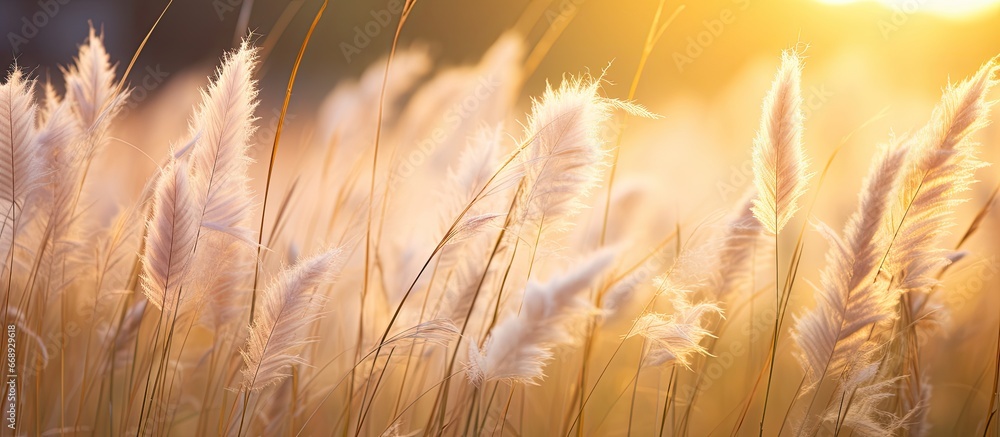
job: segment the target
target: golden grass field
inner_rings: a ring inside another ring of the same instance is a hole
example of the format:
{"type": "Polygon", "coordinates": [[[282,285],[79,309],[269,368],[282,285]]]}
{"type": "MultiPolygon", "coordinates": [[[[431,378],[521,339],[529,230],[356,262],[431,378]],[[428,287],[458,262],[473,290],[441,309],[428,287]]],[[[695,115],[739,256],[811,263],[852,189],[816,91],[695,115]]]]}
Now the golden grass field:
{"type": "MultiPolygon", "coordinates": [[[[5,347],[0,435],[192,435],[827,436],[999,436],[1000,320],[997,195],[1000,131],[991,123],[1000,75],[1000,9],[991,1],[716,0],[711,2],[539,0],[507,5],[512,21],[451,28],[490,44],[456,41],[466,55],[456,59],[440,40],[441,5],[427,0],[380,1],[356,24],[329,38],[339,2],[293,1],[283,10],[299,19],[259,28],[252,1],[212,4],[241,16],[233,46],[217,55],[213,72],[195,64],[184,72],[132,67],[145,53],[138,39],[131,59],[111,56],[109,27],[92,25],[72,58],[55,65],[26,65],[12,55],[0,89],[0,245],[5,347]],[[323,65],[352,65],[333,77],[321,75],[323,65]]],[[[6,34],[14,52],[44,47],[15,28],[6,34]]],[[[148,40],[168,37],[150,21],[148,40]]],[[[468,5],[469,17],[497,5],[468,5]]]]}

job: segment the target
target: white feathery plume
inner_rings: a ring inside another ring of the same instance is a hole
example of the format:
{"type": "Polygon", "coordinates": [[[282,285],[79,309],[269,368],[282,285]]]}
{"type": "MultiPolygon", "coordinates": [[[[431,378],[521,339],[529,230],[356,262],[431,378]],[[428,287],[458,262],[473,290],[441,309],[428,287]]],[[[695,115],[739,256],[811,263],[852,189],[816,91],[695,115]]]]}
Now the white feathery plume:
{"type": "Polygon", "coordinates": [[[446,346],[459,335],[459,330],[450,320],[444,319],[434,319],[416,325],[397,333],[386,339],[382,346],[384,348],[390,345],[398,351],[402,348],[408,348],[418,343],[446,346]]]}
{"type": "Polygon", "coordinates": [[[42,176],[38,134],[35,127],[36,107],[33,102],[33,82],[26,80],[20,70],[15,68],[6,78],[6,82],[0,85],[0,208],[4,217],[0,226],[0,254],[5,260],[11,247],[14,233],[23,226],[19,218],[25,207],[25,201],[32,190],[36,188],[42,176]]]}
{"type": "Polygon", "coordinates": [[[65,228],[71,219],[70,207],[79,182],[81,158],[79,126],[72,115],[70,105],[65,101],[52,104],[52,98],[47,98],[47,114],[38,134],[42,166],[46,175],[46,182],[42,188],[42,206],[46,211],[50,224],[54,231],[65,228]]]}
{"type": "Polygon", "coordinates": [[[11,211],[23,209],[23,200],[37,185],[42,172],[39,153],[39,139],[35,124],[36,107],[33,101],[34,86],[32,81],[26,80],[19,69],[15,69],[8,75],[4,84],[0,85],[0,154],[0,200],[9,219],[11,211]]]}
{"type": "Polygon", "coordinates": [[[39,110],[37,116],[37,125],[41,126],[47,124],[50,116],[61,104],[65,103],[65,101],[52,84],[47,80],[43,88],[44,92],[43,104],[39,110]]]}
{"type": "Polygon", "coordinates": [[[495,327],[481,350],[474,342],[470,342],[469,359],[466,369],[469,380],[478,386],[485,382],[498,380],[513,383],[533,384],[544,377],[544,368],[553,355],[552,347],[573,342],[574,338],[568,325],[576,317],[592,314],[589,302],[584,298],[584,294],[592,283],[612,261],[612,252],[606,250],[597,253],[571,271],[544,284],[529,282],[525,290],[520,313],[506,318],[495,327]]]}
{"type": "Polygon", "coordinates": [[[800,57],[795,51],[783,51],[781,65],[763,105],[763,112],[760,127],[754,141],[753,154],[754,182],[759,196],[754,202],[753,213],[769,233],[778,234],[798,209],[798,199],[805,192],[808,178],[806,171],[807,163],[802,151],[802,127],[803,115],[801,110],[802,98],[800,94],[801,68],[800,57]]]}
{"type": "Polygon", "coordinates": [[[98,36],[92,26],[87,41],[80,48],[74,64],[63,71],[66,83],[66,98],[71,103],[81,128],[87,131],[103,131],[111,117],[117,113],[128,92],[116,96],[115,72],[109,56],[102,43],[103,36],[98,36]]]}
{"type": "Polygon", "coordinates": [[[931,383],[920,376],[927,374],[920,359],[920,345],[937,325],[948,316],[947,311],[931,295],[940,275],[955,256],[941,246],[942,238],[954,222],[954,209],[968,198],[964,194],[974,182],[974,172],[985,165],[975,157],[978,144],[971,139],[972,135],[987,124],[987,118],[991,104],[985,98],[997,81],[998,68],[996,57],[983,65],[976,74],[957,85],[950,85],[944,93],[929,122],[916,137],[918,147],[914,150],[895,211],[895,217],[888,232],[893,232],[891,249],[886,258],[886,270],[892,278],[894,287],[907,294],[901,309],[905,312],[902,320],[908,323],[904,328],[903,355],[900,371],[905,380],[896,391],[906,414],[913,417],[906,426],[915,435],[925,434],[930,426],[927,421],[931,383]]]}
{"type": "Polygon", "coordinates": [[[671,301],[675,313],[669,316],[656,313],[648,313],[641,316],[630,331],[626,338],[637,336],[645,338],[648,343],[643,364],[647,366],[657,366],[670,362],[676,362],[689,369],[691,357],[696,354],[708,355],[708,351],[700,344],[703,339],[713,335],[702,324],[705,316],[712,313],[721,315],[722,311],[714,302],[702,302],[692,305],[687,299],[685,290],[673,290],[671,301]]]}
{"type": "Polygon", "coordinates": [[[821,285],[817,292],[817,306],[797,319],[793,336],[801,351],[798,357],[807,376],[806,387],[810,387],[826,374],[840,371],[861,348],[869,333],[865,328],[875,323],[895,318],[899,294],[890,290],[884,281],[875,281],[880,257],[887,247],[887,239],[879,237],[878,233],[887,215],[892,196],[898,184],[899,174],[907,155],[906,147],[883,148],[880,156],[874,161],[859,196],[859,206],[845,225],[844,240],[825,224],[816,226],[832,246],[827,254],[827,266],[821,276],[821,285]]]}
{"type": "Polygon", "coordinates": [[[252,77],[256,64],[257,50],[244,41],[238,50],[227,55],[216,73],[216,78],[202,95],[203,101],[196,113],[191,124],[191,136],[197,138],[190,154],[191,168],[199,196],[203,196],[202,204],[204,208],[200,223],[207,228],[231,234],[245,240],[250,240],[252,231],[246,227],[252,212],[247,168],[250,162],[247,152],[255,128],[253,113],[256,106],[256,84],[252,77]]]}
{"type": "Polygon", "coordinates": [[[70,251],[80,243],[80,237],[74,226],[74,220],[78,217],[73,210],[78,193],[84,164],[82,133],[68,101],[60,101],[48,85],[46,95],[45,122],[40,126],[39,135],[40,160],[43,172],[42,183],[34,202],[40,220],[36,229],[38,238],[46,247],[41,248],[43,259],[41,264],[48,273],[50,283],[47,289],[50,293],[60,291],[61,285],[53,276],[53,269],[59,269],[61,278],[73,277],[73,264],[63,262],[70,251]]]}
{"type": "Polygon", "coordinates": [[[469,239],[477,235],[497,222],[506,215],[501,213],[485,213],[466,217],[445,237],[446,244],[455,244],[469,239]]]}
{"type": "Polygon", "coordinates": [[[200,227],[194,265],[191,278],[206,301],[205,311],[200,312],[201,321],[218,332],[242,313],[244,307],[236,295],[246,288],[244,273],[253,262],[243,245],[235,244],[223,236],[231,236],[242,242],[253,241],[253,231],[249,228],[252,212],[252,198],[249,186],[248,166],[251,160],[246,154],[255,128],[253,113],[256,106],[256,84],[252,77],[256,64],[257,50],[244,41],[238,50],[227,54],[208,88],[201,93],[202,101],[190,122],[191,148],[189,156],[193,185],[200,207],[197,218],[200,227]]]}
{"type": "Polygon", "coordinates": [[[150,302],[163,311],[183,313],[188,303],[192,301],[190,292],[185,296],[181,296],[181,288],[189,280],[187,272],[193,257],[198,231],[197,213],[200,208],[190,185],[190,173],[186,161],[171,160],[167,167],[162,170],[155,190],[152,214],[147,223],[145,247],[143,262],[143,289],[150,302]]]}
{"type": "Polygon", "coordinates": [[[940,249],[940,239],[953,223],[954,208],[967,199],[963,195],[974,181],[974,172],[984,165],[974,157],[977,144],[969,137],[986,124],[989,106],[985,96],[997,80],[997,60],[993,59],[986,63],[975,75],[956,86],[949,86],[932,115],[931,121],[924,127],[915,139],[919,144],[912,154],[911,167],[905,175],[900,198],[894,210],[898,222],[892,222],[892,229],[896,234],[886,263],[887,267],[902,291],[925,290],[936,284],[935,272],[948,263],[947,251],[940,249]]]}
{"type": "Polygon", "coordinates": [[[867,437],[888,437],[895,436],[909,419],[908,415],[901,418],[880,408],[882,404],[893,396],[893,391],[900,378],[887,378],[879,375],[879,361],[863,355],[853,366],[857,367],[846,373],[843,381],[822,417],[836,436],[840,435],[844,429],[849,429],[855,434],[867,437]]]}
{"type": "MultiPolygon", "coordinates": [[[[47,90],[46,124],[51,125],[58,112],[51,109],[55,105],[66,104],[74,123],[75,137],[63,145],[53,144],[45,150],[48,162],[48,180],[52,203],[47,206],[52,249],[46,251],[45,266],[64,265],[65,253],[77,244],[83,244],[85,225],[95,225],[96,218],[79,212],[79,206],[86,204],[103,204],[112,207],[107,196],[91,195],[95,191],[87,189],[85,177],[99,149],[105,145],[110,136],[111,122],[120,111],[129,95],[128,89],[118,90],[115,69],[103,44],[103,35],[98,35],[91,26],[87,39],[80,47],[72,65],[62,69],[66,90],[65,98],[60,103],[54,91],[47,90]]],[[[72,270],[64,270],[59,274],[68,278],[77,274],[72,270]]]]}
{"type": "Polygon", "coordinates": [[[584,77],[564,79],[557,90],[548,85],[541,98],[533,101],[532,112],[525,130],[524,149],[520,155],[525,174],[525,186],[520,211],[525,221],[554,223],[574,215],[581,207],[580,201],[599,183],[603,163],[607,154],[599,132],[600,127],[610,120],[612,110],[619,109],[635,115],[652,118],[656,116],[639,106],[626,102],[605,98],[599,96],[600,80],[584,77]]]}
{"type": "Polygon", "coordinates": [[[242,371],[243,379],[242,390],[255,391],[276,383],[289,376],[288,369],[291,365],[304,363],[304,359],[298,355],[298,349],[314,340],[302,336],[302,329],[321,317],[320,311],[325,304],[326,298],[313,292],[317,287],[332,282],[338,274],[343,260],[343,249],[336,248],[304,260],[283,270],[261,295],[260,309],[250,326],[247,342],[241,352],[245,365],[242,371]]]}

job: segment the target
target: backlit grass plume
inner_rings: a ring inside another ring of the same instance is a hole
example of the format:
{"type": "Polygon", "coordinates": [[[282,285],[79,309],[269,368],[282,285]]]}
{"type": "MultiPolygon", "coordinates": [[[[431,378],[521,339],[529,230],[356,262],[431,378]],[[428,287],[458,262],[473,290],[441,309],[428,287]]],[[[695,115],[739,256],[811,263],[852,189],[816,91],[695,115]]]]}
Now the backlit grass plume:
{"type": "Polygon", "coordinates": [[[19,219],[24,209],[25,200],[38,183],[42,175],[38,134],[35,123],[36,111],[32,96],[34,90],[33,83],[26,81],[20,69],[15,69],[8,75],[4,84],[0,86],[0,162],[0,207],[5,212],[0,234],[0,247],[6,248],[3,252],[5,261],[16,231],[21,224],[19,219]]]}
{"type": "Polygon", "coordinates": [[[553,355],[552,349],[559,345],[574,342],[574,335],[569,325],[591,313],[588,302],[581,298],[594,280],[608,265],[612,258],[611,252],[604,251],[597,254],[576,268],[544,284],[529,283],[524,293],[524,300],[520,310],[497,325],[483,347],[479,348],[474,342],[470,343],[469,362],[466,371],[471,382],[480,386],[483,382],[499,380],[514,383],[537,383],[544,375],[544,368],[553,355]]]}
{"type": "Polygon", "coordinates": [[[801,58],[795,51],[787,51],[782,54],[781,65],[764,102],[760,125],[753,147],[754,184],[758,193],[753,208],[754,215],[769,233],[778,234],[798,209],[798,200],[806,190],[807,178],[807,163],[802,150],[802,133],[803,127],[802,100],[800,88],[801,76],[801,58]]]}
{"type": "Polygon", "coordinates": [[[690,303],[683,289],[669,292],[672,296],[670,300],[673,311],[671,315],[648,313],[639,318],[628,336],[642,336],[648,344],[644,364],[648,366],[659,366],[666,363],[675,362],[689,369],[693,355],[709,353],[701,344],[702,340],[713,335],[703,325],[705,317],[710,314],[721,314],[721,311],[716,304],[709,302],[690,303]]]}
{"type": "Polygon", "coordinates": [[[539,223],[543,221],[558,223],[562,219],[568,219],[580,209],[582,199],[598,184],[606,155],[605,142],[599,135],[601,126],[609,122],[613,110],[620,109],[632,114],[651,118],[655,116],[640,106],[627,102],[605,98],[599,95],[600,79],[581,77],[564,79],[558,88],[547,87],[541,98],[533,101],[532,112],[524,132],[524,150],[521,155],[525,176],[522,211],[523,220],[539,223]]]}
{"type": "Polygon", "coordinates": [[[190,278],[188,274],[192,263],[199,230],[198,213],[200,206],[193,190],[189,168],[187,162],[174,160],[169,163],[160,174],[153,201],[153,210],[147,225],[143,266],[143,289],[149,301],[165,312],[176,314],[182,309],[182,303],[190,304],[193,300],[189,297],[195,290],[188,289],[186,294],[182,296],[184,286],[190,278]]]}
{"type": "Polygon", "coordinates": [[[249,177],[247,173],[250,162],[247,152],[255,129],[253,113],[256,106],[256,86],[252,76],[256,66],[256,48],[251,48],[245,40],[239,49],[227,56],[217,73],[217,77],[202,95],[203,102],[194,116],[191,126],[191,136],[197,139],[190,153],[191,169],[203,207],[201,225],[212,230],[227,233],[249,241],[250,237],[251,198],[248,187],[249,177]]]}
{"type": "Polygon", "coordinates": [[[952,211],[967,199],[964,195],[974,181],[974,172],[984,165],[975,156],[977,143],[969,137],[987,124],[988,109],[987,94],[997,81],[997,59],[994,58],[981,67],[977,73],[968,79],[946,90],[930,121],[918,134],[898,198],[894,205],[894,216],[891,225],[895,233],[886,263],[902,291],[924,291],[935,283],[934,272],[948,262],[944,248],[939,246],[940,239],[954,222],[952,211]]]}
{"type": "Polygon", "coordinates": [[[828,374],[836,374],[856,356],[869,335],[868,326],[896,317],[899,294],[877,279],[880,257],[888,248],[889,240],[879,234],[888,216],[893,194],[907,155],[906,147],[886,147],[873,163],[868,178],[861,191],[857,208],[845,225],[843,237],[824,225],[817,225],[830,245],[820,285],[817,291],[817,306],[796,320],[795,338],[802,352],[801,363],[806,375],[806,387],[812,387],[828,374]]]}
{"type": "Polygon", "coordinates": [[[242,389],[250,391],[258,390],[278,382],[289,375],[290,365],[305,363],[297,353],[302,347],[314,340],[304,335],[303,328],[320,318],[326,299],[323,295],[315,293],[316,288],[332,282],[338,274],[343,254],[342,249],[333,249],[304,260],[282,271],[279,276],[263,291],[260,310],[250,326],[246,346],[241,351],[244,361],[242,389]]]}

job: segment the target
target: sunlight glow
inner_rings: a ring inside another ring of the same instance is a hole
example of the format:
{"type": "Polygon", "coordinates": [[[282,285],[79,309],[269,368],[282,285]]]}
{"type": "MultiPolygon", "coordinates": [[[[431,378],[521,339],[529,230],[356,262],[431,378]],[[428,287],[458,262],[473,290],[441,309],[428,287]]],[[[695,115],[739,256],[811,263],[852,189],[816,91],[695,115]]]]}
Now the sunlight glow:
{"type": "Polygon", "coordinates": [[[876,2],[888,7],[908,13],[915,13],[924,12],[950,16],[961,17],[969,16],[993,10],[1000,6],[1000,0],[817,0],[823,3],[839,5],[863,2],[876,2]]]}

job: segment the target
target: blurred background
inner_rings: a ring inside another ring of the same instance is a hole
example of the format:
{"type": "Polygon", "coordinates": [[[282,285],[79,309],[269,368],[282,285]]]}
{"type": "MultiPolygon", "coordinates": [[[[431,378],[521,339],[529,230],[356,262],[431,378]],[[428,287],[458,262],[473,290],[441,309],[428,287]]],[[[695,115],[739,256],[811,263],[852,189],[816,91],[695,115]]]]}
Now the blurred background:
{"type": "MultiPolygon", "coordinates": [[[[927,120],[943,86],[972,74],[984,61],[1000,53],[1000,0],[700,0],[666,2],[664,14],[678,14],[650,56],[634,99],[664,118],[632,121],[624,140],[621,164],[623,178],[653,189],[663,214],[688,218],[731,207],[750,180],[750,146],[759,122],[761,104],[784,48],[796,47],[805,53],[803,91],[806,107],[806,150],[818,170],[838,146],[844,145],[828,176],[840,190],[855,193],[876,145],[919,128],[927,120]]],[[[249,29],[256,44],[263,46],[257,154],[267,153],[289,73],[302,40],[321,2],[316,0],[175,0],[139,57],[129,80],[134,89],[129,108],[154,114],[155,123],[131,123],[118,137],[154,157],[181,136],[198,94],[225,51],[232,48],[249,29]]],[[[563,30],[524,82],[517,106],[527,112],[530,98],[565,75],[606,70],[607,95],[625,99],[658,1],[654,0],[517,0],[505,1],[419,0],[401,35],[400,47],[425,47],[436,61],[428,77],[451,67],[474,64],[504,32],[514,28],[523,36],[529,52],[554,26],[563,30]]],[[[119,0],[4,0],[0,9],[0,63],[21,65],[39,78],[58,77],[59,67],[69,64],[91,25],[103,32],[111,57],[122,71],[167,2],[119,0]]],[[[288,153],[292,153],[316,133],[316,108],[337,85],[353,80],[388,52],[403,0],[330,1],[302,63],[287,120],[288,153]]],[[[856,201],[852,195],[830,197],[818,205],[816,215],[838,226],[856,201]]],[[[974,196],[983,201],[997,179],[988,168],[974,196]]],[[[153,162],[136,154],[136,175],[149,174],[153,162]]],[[[982,139],[994,145],[1000,138],[997,128],[984,129],[982,139]]],[[[1000,163],[998,147],[985,147],[983,159],[1000,163]]],[[[514,113],[511,126],[525,117],[514,113]]]]}
{"type": "MultiPolygon", "coordinates": [[[[762,58],[773,64],[778,52],[799,42],[809,45],[810,74],[847,57],[858,60],[858,67],[890,77],[890,87],[934,92],[946,77],[964,75],[1000,50],[1000,11],[995,0],[701,0],[667,3],[668,12],[685,7],[652,54],[639,94],[660,99],[681,95],[709,97],[720,93],[752,63],[762,58]]],[[[425,0],[418,3],[401,37],[403,46],[416,42],[427,44],[443,65],[475,60],[502,32],[515,26],[528,31],[528,42],[536,41],[550,24],[572,14],[572,21],[526,86],[529,94],[539,90],[545,78],[558,78],[562,73],[601,68],[614,60],[608,79],[628,85],[657,2],[653,0],[523,0],[497,1],[425,0]]],[[[90,23],[104,32],[111,57],[125,65],[167,2],[119,0],[5,0],[0,7],[0,61],[9,66],[13,60],[41,75],[70,62],[90,23]]],[[[245,33],[237,25],[246,0],[176,0],[137,61],[137,70],[159,65],[167,73],[214,66],[225,49],[233,48],[234,36],[245,33]]],[[[340,43],[353,44],[357,32],[399,0],[332,1],[319,25],[300,72],[299,82],[311,90],[296,99],[316,98],[344,77],[356,76],[369,64],[388,50],[398,15],[347,60],[340,43]]],[[[280,32],[263,78],[267,83],[284,84],[301,40],[321,1],[253,0],[247,23],[260,42],[280,32]]]]}
{"type": "MultiPolygon", "coordinates": [[[[856,194],[877,145],[919,129],[927,120],[944,87],[975,72],[982,63],[1000,53],[1000,0],[668,0],[664,14],[678,14],[650,56],[634,99],[664,117],[656,120],[630,120],[622,145],[618,190],[638,187],[648,220],[630,220],[627,225],[648,224],[643,235],[665,235],[678,221],[690,226],[733,207],[751,181],[750,148],[760,120],[760,106],[776,70],[781,50],[796,47],[806,55],[803,82],[806,118],[805,148],[817,175],[839,147],[820,192],[814,183],[808,196],[820,196],[812,217],[839,229],[856,204],[856,194]]],[[[264,46],[256,155],[265,161],[290,70],[320,0],[176,0],[140,54],[129,80],[134,89],[128,117],[141,117],[139,122],[123,124],[112,146],[137,165],[113,169],[123,182],[146,179],[170,144],[183,136],[188,118],[213,69],[249,27],[254,43],[264,46]]],[[[606,70],[607,96],[626,98],[658,0],[513,0],[501,1],[419,0],[403,31],[400,46],[424,46],[436,61],[428,77],[452,67],[475,64],[504,32],[514,28],[522,34],[529,52],[555,26],[567,26],[524,82],[508,131],[514,138],[532,97],[565,75],[606,70]]],[[[60,77],[58,68],[70,63],[91,24],[105,35],[104,42],[121,73],[167,2],[163,0],[0,0],[0,62],[9,67],[15,63],[43,79],[60,77]]],[[[289,184],[319,126],[316,108],[337,85],[354,80],[389,51],[402,0],[333,1],[320,22],[300,69],[291,105],[276,184],[289,184]]],[[[937,378],[935,421],[955,418],[955,410],[974,389],[963,376],[943,372],[937,378]]],[[[955,319],[987,320],[991,323],[966,325],[956,336],[973,338],[993,329],[998,295],[985,293],[982,304],[956,307],[955,319]]],[[[983,169],[955,228],[962,233],[999,181],[995,167],[983,169]]],[[[802,283],[816,282],[826,246],[819,237],[808,232],[802,283]]],[[[970,356],[960,367],[989,361],[993,349],[942,342],[934,357],[970,356]]],[[[980,240],[969,245],[977,262],[996,253],[997,221],[993,213],[980,240]]],[[[1000,163],[1000,130],[993,125],[979,133],[982,160],[1000,163]]],[[[256,165],[256,180],[261,180],[267,165],[256,165]]],[[[799,293],[801,304],[810,305],[809,293],[799,293]]]]}

